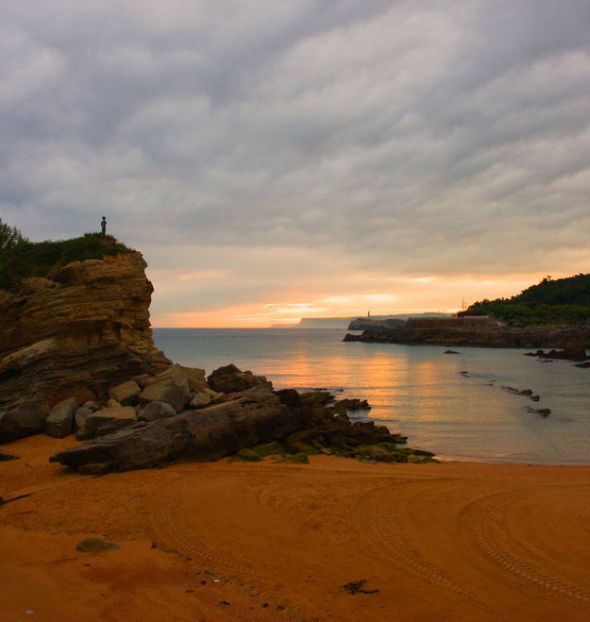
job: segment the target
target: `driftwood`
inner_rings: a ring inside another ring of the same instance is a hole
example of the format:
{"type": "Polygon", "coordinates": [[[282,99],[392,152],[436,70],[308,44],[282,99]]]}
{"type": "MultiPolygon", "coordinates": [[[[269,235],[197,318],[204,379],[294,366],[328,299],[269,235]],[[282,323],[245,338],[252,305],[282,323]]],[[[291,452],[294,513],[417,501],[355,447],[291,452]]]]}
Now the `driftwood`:
{"type": "Polygon", "coordinates": [[[141,422],[117,432],[95,439],[77,447],[70,448],[51,457],[50,461],[74,467],[82,473],[93,474],[159,466],[181,457],[199,460],[209,460],[232,454],[244,448],[282,438],[294,430],[296,425],[288,409],[268,387],[256,387],[240,394],[236,399],[198,411],[187,411],[176,416],[151,422],[141,422]]]}

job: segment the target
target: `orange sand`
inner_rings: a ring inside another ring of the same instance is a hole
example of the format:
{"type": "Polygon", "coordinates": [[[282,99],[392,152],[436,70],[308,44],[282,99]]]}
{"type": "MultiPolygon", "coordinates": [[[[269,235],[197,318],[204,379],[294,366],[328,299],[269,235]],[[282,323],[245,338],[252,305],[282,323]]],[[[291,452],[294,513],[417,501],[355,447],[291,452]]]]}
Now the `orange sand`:
{"type": "Polygon", "coordinates": [[[283,465],[268,459],[262,463],[181,464],[162,469],[86,477],[47,462],[49,455],[76,442],[38,436],[9,444],[4,450],[22,456],[18,461],[0,463],[0,495],[8,502],[0,506],[0,620],[101,621],[309,620],[450,621],[590,620],[590,468],[453,463],[424,465],[372,465],[324,456],[312,458],[310,465],[283,465]],[[91,553],[77,552],[76,543],[93,534],[118,542],[120,550],[91,553]],[[360,592],[352,594],[342,586],[363,581],[360,592]]]}

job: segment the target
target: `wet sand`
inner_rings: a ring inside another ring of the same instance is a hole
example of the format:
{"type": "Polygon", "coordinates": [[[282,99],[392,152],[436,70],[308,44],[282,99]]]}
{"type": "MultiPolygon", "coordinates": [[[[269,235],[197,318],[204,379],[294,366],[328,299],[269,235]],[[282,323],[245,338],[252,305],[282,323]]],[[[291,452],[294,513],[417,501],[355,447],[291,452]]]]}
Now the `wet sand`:
{"type": "Polygon", "coordinates": [[[167,468],[88,477],[48,463],[49,456],[76,441],[37,436],[4,446],[4,451],[21,456],[20,460],[0,463],[0,586],[0,621],[31,619],[57,621],[265,620],[494,621],[590,620],[590,467],[569,467],[459,463],[416,465],[373,465],[325,456],[312,457],[309,465],[281,465],[270,459],[255,464],[224,461],[205,464],[179,464],[167,468]],[[80,553],[75,546],[87,536],[98,536],[118,543],[120,549],[93,553],[80,553]]]}

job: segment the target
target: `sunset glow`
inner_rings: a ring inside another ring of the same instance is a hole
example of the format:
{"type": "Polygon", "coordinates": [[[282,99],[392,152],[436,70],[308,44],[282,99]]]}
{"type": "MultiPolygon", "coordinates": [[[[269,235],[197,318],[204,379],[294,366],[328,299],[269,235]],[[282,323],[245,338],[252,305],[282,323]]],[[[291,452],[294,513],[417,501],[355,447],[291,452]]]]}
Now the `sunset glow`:
{"type": "Polygon", "coordinates": [[[481,299],[515,295],[549,274],[556,278],[589,272],[590,188],[590,15],[585,2],[556,3],[533,0],[456,0],[452,2],[261,1],[144,3],[128,0],[81,3],[32,1],[3,3],[3,138],[0,144],[0,219],[34,241],[66,239],[99,229],[104,214],[109,234],[143,254],[155,289],[150,310],[153,326],[248,327],[296,323],[301,318],[453,311],[481,299]]]}
{"type": "MultiPolygon", "coordinates": [[[[298,324],[301,318],[342,317],[366,316],[369,311],[373,315],[406,314],[428,312],[438,312],[453,313],[461,310],[463,301],[468,305],[484,298],[509,297],[540,281],[544,277],[537,274],[526,274],[503,280],[488,278],[478,280],[468,277],[453,279],[437,277],[427,277],[395,280],[395,293],[366,293],[360,294],[347,291],[341,294],[332,294],[300,302],[291,301],[230,306],[210,312],[197,311],[162,314],[152,313],[152,326],[157,327],[248,328],[267,328],[271,326],[290,326],[298,324]]],[[[158,292],[167,287],[156,288],[153,307],[157,308],[158,292]]]]}

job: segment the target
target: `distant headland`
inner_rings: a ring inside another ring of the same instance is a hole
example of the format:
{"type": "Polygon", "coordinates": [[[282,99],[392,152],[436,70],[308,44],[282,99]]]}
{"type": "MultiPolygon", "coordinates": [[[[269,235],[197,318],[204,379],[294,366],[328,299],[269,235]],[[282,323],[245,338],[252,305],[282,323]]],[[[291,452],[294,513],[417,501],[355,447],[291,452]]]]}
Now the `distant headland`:
{"type": "Polygon", "coordinates": [[[285,328],[298,329],[305,329],[320,328],[324,329],[363,330],[367,327],[375,325],[378,323],[402,322],[413,317],[423,318],[430,317],[451,317],[447,314],[428,312],[424,313],[398,314],[385,315],[365,316],[331,317],[327,318],[303,318],[296,324],[272,324],[271,329],[285,328]]]}
{"type": "Polygon", "coordinates": [[[350,330],[362,328],[362,335],[347,334],[344,341],[355,341],[391,343],[417,345],[542,348],[563,348],[573,353],[590,348],[590,275],[579,274],[575,276],[556,280],[547,277],[539,283],[508,299],[485,300],[477,302],[455,316],[439,317],[411,317],[405,321],[379,320],[367,318],[349,325],[350,330]]]}

